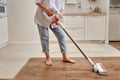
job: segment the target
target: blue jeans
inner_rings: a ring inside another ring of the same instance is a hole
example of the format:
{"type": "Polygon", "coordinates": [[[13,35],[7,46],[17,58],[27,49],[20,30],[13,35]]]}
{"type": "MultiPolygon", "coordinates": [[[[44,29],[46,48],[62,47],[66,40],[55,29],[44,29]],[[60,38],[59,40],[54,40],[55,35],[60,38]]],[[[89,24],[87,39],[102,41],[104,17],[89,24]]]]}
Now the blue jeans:
{"type": "MultiPolygon", "coordinates": [[[[42,48],[43,50],[43,52],[48,52],[49,50],[49,33],[48,28],[46,28],[37,24],[40,36],[42,48]]],[[[67,48],[66,47],[66,41],[63,30],[59,27],[52,28],[50,24],[50,28],[55,35],[59,43],[59,46],[62,53],[65,52],[66,52],[67,48]]]]}

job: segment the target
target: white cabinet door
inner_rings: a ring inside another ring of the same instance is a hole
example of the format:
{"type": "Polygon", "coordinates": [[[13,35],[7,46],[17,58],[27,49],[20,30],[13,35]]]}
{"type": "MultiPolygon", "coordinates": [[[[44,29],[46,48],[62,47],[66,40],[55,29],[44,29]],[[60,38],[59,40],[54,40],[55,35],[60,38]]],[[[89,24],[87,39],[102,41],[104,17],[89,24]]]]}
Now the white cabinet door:
{"type": "Polygon", "coordinates": [[[65,20],[64,23],[65,27],[82,27],[80,28],[84,27],[84,16],[65,16],[65,20]]]}
{"type": "Polygon", "coordinates": [[[2,44],[8,41],[8,30],[7,17],[3,17],[5,18],[0,18],[0,44],[2,44]]]}
{"type": "MultiPolygon", "coordinates": [[[[74,40],[84,40],[84,29],[82,29],[78,27],[70,27],[66,28],[67,31],[74,40]]],[[[68,37],[67,35],[67,40],[70,40],[68,37]]]]}
{"type": "Polygon", "coordinates": [[[86,16],[85,19],[85,40],[105,40],[105,16],[86,16]]]}
{"type": "Polygon", "coordinates": [[[111,41],[116,41],[120,40],[120,15],[118,14],[114,14],[112,15],[111,13],[110,17],[110,21],[109,24],[110,22],[109,31],[109,37],[111,41]]]}
{"type": "MultiPolygon", "coordinates": [[[[84,16],[65,16],[65,19],[64,24],[67,30],[72,37],[76,40],[84,40],[84,16]]],[[[68,40],[69,40],[68,36],[67,39],[68,40]]]]}

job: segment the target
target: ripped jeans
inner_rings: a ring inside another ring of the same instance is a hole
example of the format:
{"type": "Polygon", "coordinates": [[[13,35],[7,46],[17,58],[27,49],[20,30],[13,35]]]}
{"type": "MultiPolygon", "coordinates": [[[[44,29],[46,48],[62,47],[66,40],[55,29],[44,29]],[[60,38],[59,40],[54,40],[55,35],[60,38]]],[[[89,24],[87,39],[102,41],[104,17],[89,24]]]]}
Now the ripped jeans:
{"type": "MultiPolygon", "coordinates": [[[[45,27],[41,26],[37,24],[40,37],[42,47],[43,51],[44,52],[48,52],[49,50],[49,29],[45,27]]],[[[50,24],[50,28],[55,35],[58,41],[61,52],[66,52],[67,50],[66,45],[66,41],[65,36],[63,31],[59,26],[54,28],[53,29],[51,25],[50,24]]]]}

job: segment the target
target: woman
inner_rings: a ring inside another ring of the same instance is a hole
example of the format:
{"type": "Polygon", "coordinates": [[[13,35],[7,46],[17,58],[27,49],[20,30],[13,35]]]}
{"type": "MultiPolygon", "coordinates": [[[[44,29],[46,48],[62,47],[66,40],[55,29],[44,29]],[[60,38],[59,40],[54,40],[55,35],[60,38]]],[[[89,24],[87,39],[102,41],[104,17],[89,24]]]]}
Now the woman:
{"type": "Polygon", "coordinates": [[[67,58],[66,50],[67,52],[65,38],[63,30],[58,26],[59,27],[56,27],[52,28],[52,24],[51,26],[48,21],[45,16],[44,17],[43,10],[48,16],[52,16],[53,14],[52,10],[51,9],[51,8],[55,8],[57,10],[62,13],[63,12],[64,4],[64,0],[36,0],[35,2],[38,7],[37,8],[36,14],[35,17],[35,21],[38,27],[39,32],[41,41],[42,48],[44,53],[45,53],[46,59],[46,65],[51,66],[53,65],[49,52],[49,37],[48,26],[56,36],[58,40],[60,48],[63,58],[63,62],[75,63],[76,62],[68,57],[67,58]]]}

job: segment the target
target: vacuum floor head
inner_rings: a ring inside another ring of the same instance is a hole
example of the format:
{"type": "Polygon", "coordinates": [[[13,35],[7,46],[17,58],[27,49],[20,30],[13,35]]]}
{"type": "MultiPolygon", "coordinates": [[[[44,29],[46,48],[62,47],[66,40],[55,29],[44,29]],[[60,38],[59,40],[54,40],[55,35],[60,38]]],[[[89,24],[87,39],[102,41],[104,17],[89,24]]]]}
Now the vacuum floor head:
{"type": "Polygon", "coordinates": [[[95,64],[94,65],[94,69],[93,67],[94,72],[97,72],[101,75],[107,75],[107,70],[105,68],[102,63],[97,63],[95,64]]]}

